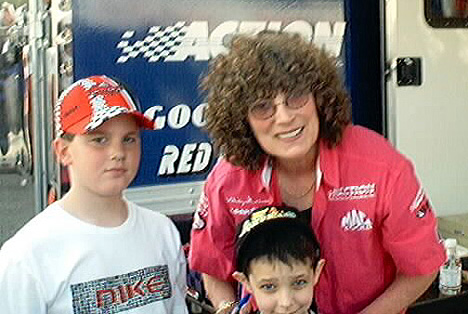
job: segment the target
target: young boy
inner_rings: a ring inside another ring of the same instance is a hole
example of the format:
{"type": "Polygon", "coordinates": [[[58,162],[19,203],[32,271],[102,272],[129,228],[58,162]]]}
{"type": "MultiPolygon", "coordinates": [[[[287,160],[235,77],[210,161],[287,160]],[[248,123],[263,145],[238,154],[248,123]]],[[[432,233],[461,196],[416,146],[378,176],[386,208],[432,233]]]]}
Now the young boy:
{"type": "Polygon", "coordinates": [[[185,276],[186,266],[178,232],[170,219],[158,213],[138,206],[123,198],[122,193],[136,176],[140,159],[140,128],[153,128],[153,123],[138,112],[135,104],[125,89],[115,81],[105,76],[92,76],[78,81],[65,90],[56,105],[55,112],[57,135],[54,146],[57,157],[63,165],[68,167],[71,189],[63,198],[49,206],[29,222],[0,249],[0,306],[2,314],[143,313],[187,313],[185,302],[185,276]]]}
{"type": "Polygon", "coordinates": [[[280,313],[291,313],[300,314],[313,313],[310,309],[313,299],[314,287],[318,280],[325,262],[320,257],[320,251],[318,243],[308,224],[299,219],[297,210],[286,207],[263,207],[251,213],[248,217],[240,226],[237,239],[237,250],[236,271],[232,276],[244,286],[246,291],[253,296],[261,314],[280,313]]]}

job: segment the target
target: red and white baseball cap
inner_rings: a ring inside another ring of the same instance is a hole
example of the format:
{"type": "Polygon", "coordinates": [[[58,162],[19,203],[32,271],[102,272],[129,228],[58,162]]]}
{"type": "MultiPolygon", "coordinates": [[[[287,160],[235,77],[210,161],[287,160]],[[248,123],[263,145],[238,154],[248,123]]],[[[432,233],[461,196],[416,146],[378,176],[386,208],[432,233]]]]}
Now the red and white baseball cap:
{"type": "Polygon", "coordinates": [[[134,116],[140,127],[147,129],[155,129],[154,122],[139,112],[137,106],[123,86],[106,76],[102,75],[98,76],[93,76],[76,81],[62,93],[56,104],[55,109],[56,136],[60,136],[65,133],[78,135],[87,133],[97,128],[108,120],[122,114],[130,114],[134,116]]]}

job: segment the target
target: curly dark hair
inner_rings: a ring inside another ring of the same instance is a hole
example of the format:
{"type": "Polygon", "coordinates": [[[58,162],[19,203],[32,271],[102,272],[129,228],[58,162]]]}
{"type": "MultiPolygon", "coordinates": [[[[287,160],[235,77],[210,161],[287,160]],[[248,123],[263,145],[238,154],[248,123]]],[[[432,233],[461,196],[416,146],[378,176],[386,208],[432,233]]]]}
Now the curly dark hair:
{"type": "Polygon", "coordinates": [[[283,33],[267,31],[254,36],[238,35],[232,39],[229,53],[217,56],[210,64],[208,73],[202,81],[202,88],[207,91],[206,128],[213,140],[216,147],[232,164],[253,170],[260,168],[263,159],[267,155],[257,142],[247,118],[249,106],[259,99],[272,98],[280,91],[290,95],[297,95],[310,92],[314,95],[320,124],[319,137],[327,141],[330,147],[337,145],[341,140],[344,129],[351,121],[350,100],[336,66],[336,59],[323,50],[307,42],[298,34],[283,33]]]}

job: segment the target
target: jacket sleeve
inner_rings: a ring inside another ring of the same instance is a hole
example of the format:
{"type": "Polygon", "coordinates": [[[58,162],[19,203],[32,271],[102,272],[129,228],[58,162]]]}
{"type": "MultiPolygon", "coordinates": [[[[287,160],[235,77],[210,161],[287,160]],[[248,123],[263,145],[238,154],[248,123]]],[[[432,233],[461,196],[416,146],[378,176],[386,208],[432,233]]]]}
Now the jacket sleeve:
{"type": "Polygon", "coordinates": [[[414,168],[409,161],[405,160],[400,165],[402,170],[390,181],[392,181],[389,191],[386,196],[385,216],[382,227],[382,232],[383,244],[392,257],[399,272],[411,276],[432,274],[445,260],[445,251],[437,232],[437,225],[436,218],[428,197],[422,187],[415,173],[414,168]]]}
{"type": "Polygon", "coordinates": [[[194,217],[191,235],[189,262],[191,269],[207,274],[226,281],[233,281],[231,276],[235,267],[234,263],[235,249],[235,222],[229,211],[227,204],[225,203],[221,186],[215,186],[209,177],[204,186],[194,217]]]}

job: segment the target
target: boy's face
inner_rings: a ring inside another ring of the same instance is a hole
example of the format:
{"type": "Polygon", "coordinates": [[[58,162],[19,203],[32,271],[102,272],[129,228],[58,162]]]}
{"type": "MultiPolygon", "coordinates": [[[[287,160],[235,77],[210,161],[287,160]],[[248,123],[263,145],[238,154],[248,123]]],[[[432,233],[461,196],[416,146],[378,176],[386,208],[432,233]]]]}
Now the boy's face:
{"type": "Polygon", "coordinates": [[[123,190],[129,185],[136,175],[139,166],[141,145],[138,125],[131,115],[123,114],[108,120],[95,130],[83,135],[76,135],[72,141],[68,142],[62,139],[57,139],[56,148],[58,156],[63,164],[69,166],[72,182],[72,189],[105,197],[114,196],[120,196],[123,190]]]}
{"type": "Polygon", "coordinates": [[[258,307],[262,314],[306,314],[312,303],[314,293],[314,287],[319,277],[323,264],[323,260],[320,261],[315,271],[309,261],[305,263],[300,261],[294,262],[291,266],[279,261],[272,262],[265,258],[260,258],[251,262],[249,267],[250,271],[248,278],[244,277],[241,281],[249,292],[255,297],[258,307]]]}

